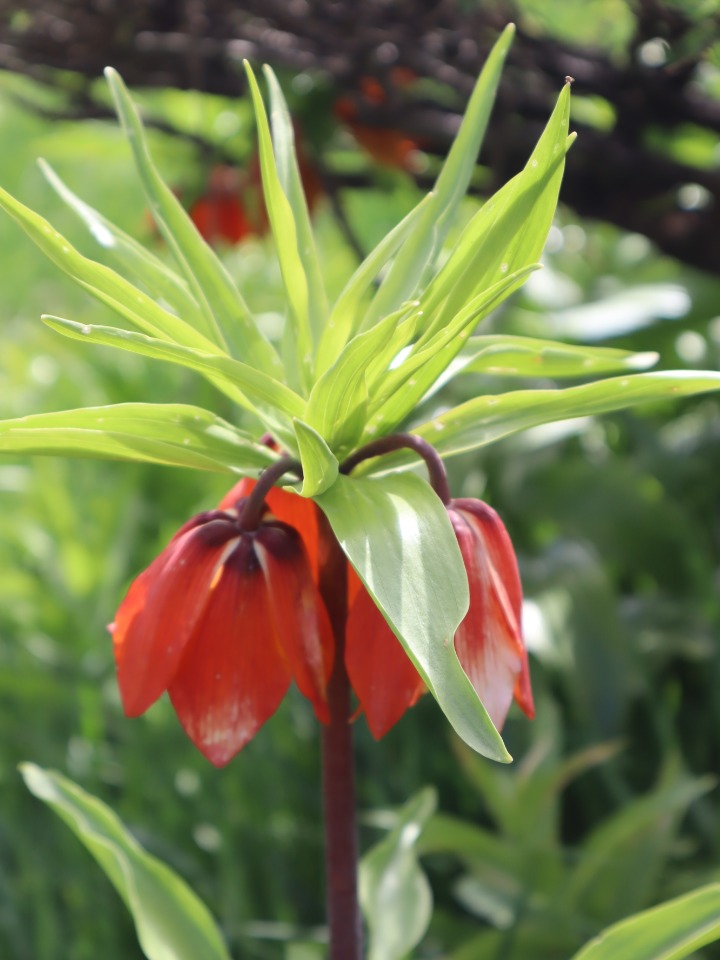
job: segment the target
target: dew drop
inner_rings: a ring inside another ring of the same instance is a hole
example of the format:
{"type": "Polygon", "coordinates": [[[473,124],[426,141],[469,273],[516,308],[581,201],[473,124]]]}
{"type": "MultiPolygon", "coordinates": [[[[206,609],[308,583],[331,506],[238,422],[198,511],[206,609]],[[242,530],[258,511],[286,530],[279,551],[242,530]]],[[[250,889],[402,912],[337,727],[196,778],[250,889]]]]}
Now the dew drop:
{"type": "Polygon", "coordinates": [[[500,268],[500,272],[504,274],[508,272],[509,266],[510,265],[507,262],[501,263],[500,268]]]}
{"type": "Polygon", "coordinates": [[[91,334],[92,330],[91,326],[86,324],[81,326],[80,331],[82,334],[87,335],[91,334]]]}
{"type": "Polygon", "coordinates": [[[531,162],[531,167],[533,167],[534,168],[538,166],[538,162],[537,159],[532,159],[531,162]]]}

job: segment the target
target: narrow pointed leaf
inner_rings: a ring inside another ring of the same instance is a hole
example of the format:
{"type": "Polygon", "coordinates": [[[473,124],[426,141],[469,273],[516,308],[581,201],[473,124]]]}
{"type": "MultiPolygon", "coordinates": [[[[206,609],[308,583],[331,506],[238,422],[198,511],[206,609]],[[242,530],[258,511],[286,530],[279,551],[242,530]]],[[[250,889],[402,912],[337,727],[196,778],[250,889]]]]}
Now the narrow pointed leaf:
{"type": "Polygon", "coordinates": [[[296,149],[294,127],[282,91],[273,71],[268,65],[262,68],[267,81],[270,98],[272,139],[280,183],[291,207],[297,233],[298,251],[305,273],[308,289],[308,318],[314,342],[318,343],[327,323],[328,307],[322,272],[316,249],[305,193],[302,182],[296,149]]]}
{"type": "Polygon", "coordinates": [[[418,863],[415,846],[429,817],[434,813],[437,803],[436,792],[431,788],[426,788],[405,804],[399,812],[396,824],[387,836],[364,856],[361,862],[359,876],[360,900],[369,931],[368,960],[403,960],[425,935],[432,913],[432,893],[427,878],[418,863]]]}
{"type": "MultiPolygon", "coordinates": [[[[428,440],[445,457],[478,448],[504,437],[538,425],[564,419],[597,415],[627,408],[643,403],[662,401],[720,390],[720,373],[713,371],[695,371],[681,370],[651,372],[604,380],[589,384],[563,389],[513,391],[499,395],[477,397],[450,410],[417,427],[413,431],[428,440]]],[[[379,473],[412,465],[412,458],[401,452],[373,462],[367,471],[379,473]]]]}
{"type": "Polygon", "coordinates": [[[338,475],[339,464],[337,460],[323,438],[311,427],[299,419],[295,419],[294,424],[303,472],[302,496],[311,497],[321,494],[333,484],[338,475]]]}
{"type": "Polygon", "coordinates": [[[586,909],[594,916],[608,920],[616,916],[619,904],[629,911],[638,909],[645,904],[655,886],[654,879],[664,863],[678,824],[689,808],[697,799],[717,787],[713,776],[692,777],[684,773],[678,761],[665,767],[663,780],[655,790],[623,806],[621,810],[595,827],[583,844],[583,855],[572,873],[564,899],[570,909],[586,909]]]}
{"type": "Polygon", "coordinates": [[[313,340],[309,317],[309,298],[308,283],[298,244],[298,233],[292,207],[282,187],[278,173],[266,111],[258,85],[252,70],[246,61],[245,67],[255,114],[264,198],[276,248],[290,313],[290,329],[292,333],[296,364],[294,373],[299,384],[306,385],[310,383],[313,351],[313,340]]]}
{"type": "Polygon", "coordinates": [[[219,259],[201,237],[181,203],[162,179],[151,158],[138,112],[119,74],[111,68],[107,68],[105,74],[119,116],[125,130],[152,214],[179,266],[204,318],[204,333],[219,346],[231,345],[234,353],[250,364],[270,374],[282,375],[282,366],[274,349],[261,333],[232,279],[219,259]]]}
{"type": "Polygon", "coordinates": [[[414,296],[422,284],[428,268],[432,268],[442,246],[453,216],[466,193],[477,159],[492,108],[504,61],[514,35],[514,25],[508,25],[499,37],[484,66],[470,99],[458,134],[449,152],[422,218],[399,252],[369,308],[366,322],[372,322],[398,308],[402,302],[414,296]]]}
{"type": "Polygon", "coordinates": [[[635,915],[610,927],[586,945],[574,956],[572,960],[681,960],[692,955],[703,947],[720,939],[720,884],[714,883],[635,915]]]}
{"type": "Polygon", "coordinates": [[[363,301],[379,273],[409,236],[424,215],[424,211],[432,199],[430,194],[421,200],[377,245],[354,272],[341,293],[333,309],[319,345],[315,373],[322,374],[335,361],[346,344],[354,334],[368,326],[360,324],[363,318],[362,309],[363,301]]]}
{"type": "Polygon", "coordinates": [[[508,335],[487,335],[470,338],[451,368],[452,373],[481,373],[486,375],[564,378],[642,370],[653,365],[658,360],[658,354],[651,352],[636,353],[619,349],[587,346],[583,344],[568,344],[555,341],[508,335]]]}
{"type": "Polygon", "coordinates": [[[448,260],[429,286],[422,298],[421,306],[432,321],[425,332],[426,339],[445,326],[466,302],[507,275],[538,261],[545,243],[556,208],[566,153],[573,140],[568,135],[570,88],[566,83],[545,129],[523,171],[511,180],[488,200],[467,226],[448,260]]]}
{"type": "Polygon", "coordinates": [[[202,408],[177,404],[128,403],[34,415],[0,422],[0,453],[42,454],[151,463],[254,476],[277,458],[271,451],[214,414],[202,408]]]}
{"type": "Polygon", "coordinates": [[[177,343],[214,349],[214,344],[182,319],[164,309],[149,296],[108,267],[83,256],[43,218],[22,204],[0,188],[0,206],[10,214],[49,259],[87,291],[127,320],[134,326],[154,336],[161,337],[177,343]]]}
{"type": "Polygon", "coordinates": [[[73,339],[110,346],[188,367],[204,374],[218,384],[222,383],[237,403],[237,390],[248,397],[258,412],[274,408],[291,417],[303,415],[306,402],[283,384],[257,369],[223,354],[208,353],[117,328],[97,325],[80,324],[63,318],[44,316],[43,321],[53,329],[73,339]]]}
{"type": "MultiPolygon", "coordinates": [[[[141,949],[149,960],[231,960],[217,926],[208,910],[183,879],[166,865],[143,849],[115,813],[103,803],[60,774],[28,763],[22,765],[21,770],[26,785],[32,794],[52,808],[76,835],[102,868],[132,915],[141,949]]],[[[46,869],[53,870],[49,862],[46,869]]]]}
{"type": "Polygon", "coordinates": [[[461,666],[454,649],[453,636],[469,605],[467,578],[457,541],[443,504],[428,484],[414,475],[396,475],[373,480],[340,475],[332,486],[315,500],[328,518],[342,548],[459,736],[479,753],[502,762],[511,759],[461,666]]]}
{"type": "Polygon", "coordinates": [[[306,420],[325,437],[330,447],[341,452],[354,446],[361,436],[366,424],[368,405],[367,371],[371,363],[389,362],[396,351],[392,348],[389,357],[385,348],[391,343],[395,331],[404,313],[400,311],[383,319],[370,330],[356,336],[346,346],[332,367],[323,374],[313,387],[307,405],[306,420]]]}
{"type": "Polygon", "coordinates": [[[456,316],[423,347],[413,349],[409,356],[394,369],[388,371],[382,379],[377,378],[371,382],[372,406],[370,411],[375,413],[371,421],[372,434],[389,433],[411,413],[452,361],[479,322],[501,304],[513,291],[519,287],[537,266],[531,265],[505,277],[465,305],[456,316]]]}
{"type": "Polygon", "coordinates": [[[46,161],[38,160],[40,168],[49,183],[60,197],[80,218],[97,244],[120,267],[126,270],[153,298],[163,300],[183,319],[195,328],[202,328],[202,318],[198,305],[190,293],[185,281],[149,250],[119,228],[71,191],[46,161]]]}

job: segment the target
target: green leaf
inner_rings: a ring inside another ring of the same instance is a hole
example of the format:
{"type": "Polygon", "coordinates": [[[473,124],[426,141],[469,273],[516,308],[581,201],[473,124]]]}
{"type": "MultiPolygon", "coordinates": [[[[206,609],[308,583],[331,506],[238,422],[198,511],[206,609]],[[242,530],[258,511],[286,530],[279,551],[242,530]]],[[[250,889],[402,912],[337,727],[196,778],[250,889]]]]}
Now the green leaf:
{"type": "MultiPolygon", "coordinates": [[[[720,373],[713,371],[697,371],[682,370],[651,372],[604,380],[571,388],[514,391],[499,395],[477,397],[452,409],[412,430],[429,441],[444,456],[451,456],[484,446],[501,438],[544,423],[585,416],[592,416],[623,409],[647,402],[654,402],[720,390],[720,373]]],[[[402,451],[369,463],[366,471],[379,473],[413,464],[415,460],[402,451]]]]}
{"type": "Polygon", "coordinates": [[[169,404],[128,403],[34,415],[0,422],[0,453],[45,454],[153,463],[253,476],[277,458],[269,449],[207,410],[189,405],[169,404]]]}
{"type": "MultiPolygon", "coordinates": [[[[216,924],[206,907],[192,891],[185,881],[158,859],[150,855],[140,846],[114,812],[103,803],[57,772],[47,771],[33,764],[21,765],[21,773],[30,792],[51,807],[71,829],[101,866],[132,915],[141,949],[149,960],[231,960],[216,924]]],[[[49,862],[46,869],[53,870],[49,862]]]]}
{"type": "Polygon", "coordinates": [[[289,323],[286,327],[285,339],[291,335],[294,366],[288,371],[300,387],[306,388],[312,380],[313,339],[309,317],[309,296],[308,283],[298,244],[298,232],[292,207],[283,189],[277,169],[266,111],[258,85],[251,67],[246,61],[244,65],[252,98],[256,122],[264,198],[275,244],[289,309],[289,323]]]}
{"type": "Polygon", "coordinates": [[[295,419],[294,424],[303,472],[302,496],[311,497],[322,493],[334,483],[338,475],[339,466],[337,460],[323,438],[311,427],[299,419],[295,419]]]}
{"type": "Polygon", "coordinates": [[[565,377],[576,377],[646,369],[657,361],[659,355],[653,352],[636,353],[618,349],[586,346],[518,336],[500,335],[487,335],[470,338],[450,370],[452,375],[459,373],[481,373],[487,375],[560,378],[565,377]]]}
{"type": "Polygon", "coordinates": [[[413,475],[398,475],[375,479],[360,479],[340,474],[334,484],[315,500],[325,513],[342,548],[459,736],[481,754],[505,763],[511,759],[457,658],[453,637],[468,608],[469,598],[467,579],[460,551],[445,508],[428,483],[413,475]]]}
{"type": "MultiPolygon", "coordinates": [[[[43,321],[53,329],[73,339],[109,346],[178,364],[201,372],[238,402],[248,405],[243,395],[247,395],[252,402],[251,409],[256,410],[264,420],[268,411],[274,408],[290,417],[303,415],[306,402],[286,386],[261,371],[226,355],[205,352],[121,329],[96,325],[83,324],[57,317],[44,316],[43,321]]],[[[272,417],[272,426],[276,423],[278,417],[272,417]]]]}
{"type": "Polygon", "coordinates": [[[346,344],[354,334],[368,326],[362,323],[363,317],[361,309],[365,296],[381,270],[415,228],[431,199],[429,194],[421,200],[377,245],[353,273],[336,302],[320,342],[316,363],[316,376],[324,373],[336,360],[346,344]]]}
{"type": "Polygon", "coordinates": [[[442,246],[453,216],[466,193],[483,139],[493,104],[504,61],[514,35],[514,27],[511,23],[503,31],[487,59],[470,99],[459,131],[436,182],[431,198],[413,232],[401,248],[369,308],[365,323],[373,323],[382,316],[399,308],[402,303],[415,295],[422,285],[426,274],[433,266],[442,246]]]}
{"type": "Polygon", "coordinates": [[[371,363],[389,363],[396,350],[392,348],[389,355],[385,349],[391,341],[400,321],[406,312],[400,311],[383,319],[370,330],[353,338],[345,347],[336,361],[315,384],[308,400],[306,418],[326,439],[332,449],[342,452],[353,447],[361,437],[367,420],[368,395],[367,372],[371,363]]]}
{"type": "MultiPolygon", "coordinates": [[[[383,377],[375,376],[368,387],[373,400],[371,408],[372,418],[367,434],[380,435],[390,432],[411,413],[461,349],[472,328],[493,310],[523,282],[538,267],[531,265],[506,277],[467,303],[449,323],[423,346],[416,345],[402,362],[385,373],[383,377]]],[[[376,361],[372,364],[371,377],[380,364],[376,361]]]]}
{"type": "Polygon", "coordinates": [[[610,927],[586,945],[574,956],[573,960],[681,960],[708,944],[720,939],[720,884],[714,883],[642,912],[610,927]]]}
{"type": "Polygon", "coordinates": [[[469,300],[504,277],[538,261],[552,223],[563,173],[565,155],[572,141],[568,136],[570,88],[568,83],[561,93],[554,110],[525,168],[487,201],[467,226],[448,260],[421,297],[421,307],[431,321],[424,333],[424,341],[444,328],[469,300]]]}
{"type": "Polygon", "coordinates": [[[183,344],[208,349],[215,349],[214,343],[176,315],[165,310],[149,296],[127,281],[108,267],[83,256],[47,221],[0,188],[0,204],[16,221],[49,259],[87,291],[136,327],[150,334],[183,344]]]}
{"type": "Polygon", "coordinates": [[[624,805],[619,811],[596,826],[583,845],[583,854],[569,879],[563,902],[571,909],[578,909],[601,920],[610,921],[624,911],[631,911],[645,905],[656,888],[656,879],[670,851],[670,847],[680,821],[691,804],[716,786],[716,779],[710,776],[694,778],[685,773],[679,758],[671,756],[665,763],[659,786],[651,792],[624,805]]]}
{"type": "Polygon", "coordinates": [[[282,365],[273,347],[262,335],[232,279],[219,259],[201,237],[179,200],[161,178],[151,158],[138,112],[119,74],[111,68],[106,68],[105,75],[113,97],[116,109],[125,130],[153,217],[175,257],[193,296],[199,305],[204,319],[204,333],[218,346],[232,345],[234,354],[242,357],[245,362],[272,375],[283,376],[282,365]]]}
{"type": "Polygon", "coordinates": [[[266,65],[263,69],[267,82],[270,98],[272,139],[278,175],[283,190],[290,204],[297,232],[298,252],[303,265],[308,287],[308,317],[315,344],[319,342],[328,320],[328,307],[321,266],[318,257],[295,147],[295,134],[293,125],[283,93],[272,69],[266,65]]]}
{"type": "Polygon", "coordinates": [[[407,803],[399,813],[396,825],[384,839],[367,853],[361,861],[359,874],[360,900],[369,931],[368,960],[403,960],[425,935],[432,913],[432,894],[428,881],[417,860],[415,845],[427,820],[433,813],[437,804],[436,791],[427,787],[407,803]]]}
{"type": "Polygon", "coordinates": [[[38,160],[40,168],[49,183],[62,199],[79,217],[87,228],[90,234],[106,255],[112,257],[118,265],[132,275],[153,298],[165,301],[178,315],[192,326],[203,326],[201,313],[184,280],[151,252],[74,194],[45,160],[38,160]]]}

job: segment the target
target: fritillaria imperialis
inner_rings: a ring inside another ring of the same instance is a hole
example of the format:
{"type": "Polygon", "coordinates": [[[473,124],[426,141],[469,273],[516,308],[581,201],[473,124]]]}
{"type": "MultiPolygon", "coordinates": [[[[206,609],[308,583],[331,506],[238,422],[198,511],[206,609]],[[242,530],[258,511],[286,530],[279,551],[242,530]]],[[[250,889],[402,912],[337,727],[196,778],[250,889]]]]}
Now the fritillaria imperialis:
{"type": "MultiPolygon", "coordinates": [[[[267,483],[277,471],[270,468],[260,484],[243,479],[224,497],[218,508],[195,516],[181,528],[158,558],[133,582],[111,627],[123,706],[128,717],[140,715],[166,691],[189,738],[214,765],[223,766],[246,744],[277,708],[292,680],[311,702],[318,720],[328,723],[327,687],[334,657],[332,630],[317,583],[323,532],[318,508],[312,501],[267,483]]],[[[521,636],[521,586],[514,552],[508,535],[497,513],[479,500],[449,500],[447,507],[468,577],[471,604],[453,639],[458,658],[496,727],[502,727],[513,697],[531,718],[534,714],[526,651],[521,636]]],[[[349,567],[340,582],[347,585],[347,619],[342,644],[348,676],[374,737],[381,738],[427,689],[424,682],[353,569],[349,567]]],[[[439,458],[434,458],[444,492],[446,485],[439,458]]]]}
{"type": "MultiPolygon", "coordinates": [[[[0,204],[56,265],[119,318],[120,327],[46,316],[45,323],[62,335],[191,369],[224,395],[218,411],[182,403],[139,401],[28,416],[0,423],[0,452],[89,456],[223,473],[241,479],[217,507],[190,520],[131,586],[112,627],[121,697],[127,714],[140,715],[167,690],[187,734],[213,764],[225,765],[272,715],[292,681],[310,701],[321,724],[330,960],[359,960],[363,953],[357,894],[357,841],[350,720],[358,704],[374,736],[382,737],[427,688],[456,732],[474,750],[499,762],[511,759],[498,733],[513,700],[531,717],[533,710],[527,659],[521,636],[521,592],[515,555],[502,522],[491,508],[477,500],[451,499],[441,459],[472,451],[534,425],[617,410],[637,403],[720,389],[720,373],[694,370],[639,373],[655,356],[514,335],[500,326],[482,330],[480,324],[536,270],[552,220],[569,147],[570,83],[566,84],[527,165],[469,218],[451,246],[447,241],[473,174],[513,31],[509,26],[491,50],[434,187],[360,262],[332,304],[316,244],[292,119],[275,76],[267,70],[271,117],[249,66],[247,79],[258,128],[258,154],[264,206],[278,259],[285,313],[281,336],[274,338],[229,272],[197,228],[153,163],[139,114],[119,75],[105,72],[155,222],[164,239],[163,257],[157,257],[73,194],[46,165],[46,178],[86,225],[102,263],[85,256],[34,211],[0,189],[0,204]],[[435,392],[467,374],[475,378],[459,404],[457,393],[436,404],[435,392]],[[548,382],[612,373],[618,376],[559,389],[548,382]],[[426,458],[431,484],[412,473],[417,452],[426,458]],[[297,491],[277,487],[290,459],[297,491]],[[257,439],[268,431],[288,457],[257,439]],[[508,378],[526,378],[524,389],[507,389],[508,378]]],[[[237,205],[224,239],[237,240],[245,228],[237,205]]],[[[409,167],[408,144],[395,143],[390,162],[409,167]]]]}

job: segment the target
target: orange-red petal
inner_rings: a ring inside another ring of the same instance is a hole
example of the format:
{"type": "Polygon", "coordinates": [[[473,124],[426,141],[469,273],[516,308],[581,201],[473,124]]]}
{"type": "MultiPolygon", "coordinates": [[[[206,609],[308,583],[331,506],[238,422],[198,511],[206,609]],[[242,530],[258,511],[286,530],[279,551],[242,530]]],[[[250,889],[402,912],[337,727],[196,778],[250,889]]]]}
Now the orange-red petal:
{"type": "Polygon", "coordinates": [[[461,663],[495,725],[501,728],[514,697],[529,717],[534,715],[527,656],[521,633],[522,592],[515,554],[508,534],[497,513],[481,501],[457,500],[452,502],[449,511],[468,575],[470,594],[470,607],[455,636],[455,648],[461,663]]]}
{"type": "MultiPolygon", "coordinates": [[[[312,500],[278,487],[272,487],[266,498],[266,502],[273,516],[297,530],[305,546],[315,582],[318,580],[319,546],[318,508],[312,500]]],[[[237,483],[221,501],[219,509],[232,509],[240,499],[247,497],[255,486],[255,480],[243,479],[237,483]]]]}
{"type": "Polygon", "coordinates": [[[265,577],[259,564],[251,541],[247,538],[225,562],[220,575],[211,588],[211,598],[196,626],[178,670],[169,687],[171,700],[184,729],[197,748],[216,766],[223,766],[248,742],[277,709],[290,684],[291,671],[277,638],[265,577]]]}
{"type": "Polygon", "coordinates": [[[359,582],[356,573],[349,569],[349,595],[353,597],[347,625],[345,661],[350,681],[365,714],[369,728],[376,739],[383,737],[425,691],[425,686],[417,671],[367,591],[359,582]]]}
{"type": "Polygon", "coordinates": [[[199,618],[208,602],[210,585],[225,544],[229,538],[228,525],[221,520],[212,520],[201,526],[188,523],[159,556],[133,583],[118,610],[112,629],[118,680],[124,710],[128,716],[136,716],[144,712],[166,690],[199,618]]]}
{"type": "Polygon", "coordinates": [[[265,576],[270,604],[270,609],[279,642],[286,656],[298,688],[312,703],[319,721],[328,723],[330,719],[327,698],[327,687],[333,664],[333,637],[327,613],[311,573],[307,553],[299,534],[285,525],[266,524],[257,534],[255,540],[256,551],[265,576]]]}

